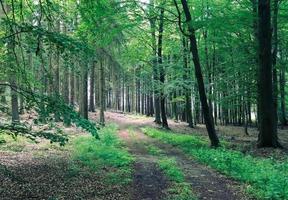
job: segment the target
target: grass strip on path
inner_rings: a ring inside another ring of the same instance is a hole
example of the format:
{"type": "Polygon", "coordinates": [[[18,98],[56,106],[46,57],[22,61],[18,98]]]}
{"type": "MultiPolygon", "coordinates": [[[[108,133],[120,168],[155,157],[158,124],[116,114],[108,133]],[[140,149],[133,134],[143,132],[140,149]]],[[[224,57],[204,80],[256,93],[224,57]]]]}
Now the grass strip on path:
{"type": "Polygon", "coordinates": [[[163,172],[168,179],[170,180],[171,184],[167,190],[167,196],[168,200],[195,200],[196,198],[191,189],[191,185],[189,183],[185,182],[185,176],[183,172],[180,167],[178,167],[176,160],[173,158],[166,156],[162,150],[157,147],[153,145],[148,145],[147,147],[148,153],[156,157],[157,159],[157,163],[159,167],[163,172]]]}
{"type": "Polygon", "coordinates": [[[174,146],[180,149],[189,156],[216,169],[222,173],[246,184],[247,192],[258,199],[272,199],[279,200],[288,199],[288,159],[280,162],[272,158],[256,158],[249,155],[246,155],[238,151],[232,150],[222,147],[216,149],[210,148],[207,140],[202,137],[194,135],[184,135],[152,128],[143,128],[142,131],[147,135],[174,146]]]}

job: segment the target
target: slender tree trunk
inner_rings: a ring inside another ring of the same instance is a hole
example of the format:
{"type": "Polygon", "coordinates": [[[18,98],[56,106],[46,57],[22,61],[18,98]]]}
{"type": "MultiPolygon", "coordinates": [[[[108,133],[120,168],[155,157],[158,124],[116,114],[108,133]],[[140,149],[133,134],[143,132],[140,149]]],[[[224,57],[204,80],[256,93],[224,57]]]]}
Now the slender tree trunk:
{"type": "Polygon", "coordinates": [[[183,45],[183,57],[184,69],[183,78],[184,82],[184,86],[185,102],[186,121],[187,121],[189,127],[192,128],[194,127],[193,122],[192,114],[191,101],[191,93],[190,78],[191,80],[190,68],[188,65],[188,51],[187,47],[188,45],[185,38],[183,37],[182,41],[183,45]]]}
{"type": "MultiPolygon", "coordinates": [[[[152,17],[150,20],[151,33],[152,39],[153,64],[153,68],[154,90],[154,102],[155,114],[155,118],[154,122],[158,124],[161,124],[161,114],[160,101],[158,85],[159,78],[157,77],[159,76],[157,68],[157,58],[156,60],[157,55],[157,51],[156,34],[156,23],[155,25],[156,18],[154,17],[152,17]]],[[[154,8],[154,0],[150,0],[150,5],[151,3],[150,9],[154,8]]],[[[153,9],[151,13],[153,15],[153,11],[154,13],[153,9]]]]}
{"type": "Polygon", "coordinates": [[[13,73],[10,77],[11,93],[11,100],[12,116],[12,123],[18,123],[20,121],[19,112],[18,99],[18,95],[16,91],[17,91],[16,77],[13,73]]]}
{"type": "Polygon", "coordinates": [[[70,70],[70,105],[74,107],[75,99],[75,74],[73,70],[74,69],[70,70]]]}
{"type": "Polygon", "coordinates": [[[130,86],[126,86],[126,99],[127,105],[125,106],[127,106],[126,110],[127,112],[131,112],[131,108],[130,97],[130,86]]]}
{"type": "Polygon", "coordinates": [[[90,95],[89,102],[89,111],[91,112],[95,112],[94,96],[95,95],[94,91],[95,83],[95,68],[96,62],[93,62],[91,67],[90,74],[90,90],[89,97],[90,95]]]}
{"type": "Polygon", "coordinates": [[[174,119],[177,123],[179,121],[178,114],[178,108],[176,100],[177,96],[177,94],[175,90],[173,93],[173,97],[172,106],[173,110],[172,108],[173,112],[174,119]]]}
{"type": "Polygon", "coordinates": [[[100,64],[100,124],[103,126],[105,126],[105,118],[104,114],[105,108],[105,84],[104,69],[103,62],[101,59],[100,64]]]}
{"type": "MultiPolygon", "coordinates": [[[[213,117],[210,111],[207,100],[203,78],[202,72],[198,51],[196,38],[195,34],[195,30],[192,26],[192,20],[188,5],[186,0],[181,0],[185,16],[186,16],[186,21],[188,25],[188,29],[190,33],[189,37],[190,43],[190,47],[192,54],[194,64],[195,68],[195,76],[197,80],[200,99],[201,103],[207,131],[212,146],[216,147],[219,146],[219,140],[214,127],[214,122],[213,117]]],[[[177,2],[174,0],[175,4],[178,8],[177,2]]]]}
{"type": "Polygon", "coordinates": [[[160,76],[160,80],[162,87],[161,86],[160,99],[161,114],[162,122],[162,126],[165,128],[169,128],[166,113],[165,103],[166,99],[164,93],[164,87],[163,89],[165,82],[165,70],[163,64],[162,52],[163,40],[164,21],[164,9],[161,9],[160,14],[159,34],[158,43],[158,61],[160,76]]]}
{"type": "Polygon", "coordinates": [[[125,78],[123,74],[122,87],[122,111],[125,112],[125,78]]]}
{"type": "Polygon", "coordinates": [[[64,75],[63,80],[62,91],[64,100],[66,104],[69,104],[69,70],[67,66],[64,66],[64,75]]]}
{"type": "Polygon", "coordinates": [[[81,87],[80,104],[80,114],[81,114],[83,118],[88,119],[88,66],[84,66],[82,70],[81,87]]]}

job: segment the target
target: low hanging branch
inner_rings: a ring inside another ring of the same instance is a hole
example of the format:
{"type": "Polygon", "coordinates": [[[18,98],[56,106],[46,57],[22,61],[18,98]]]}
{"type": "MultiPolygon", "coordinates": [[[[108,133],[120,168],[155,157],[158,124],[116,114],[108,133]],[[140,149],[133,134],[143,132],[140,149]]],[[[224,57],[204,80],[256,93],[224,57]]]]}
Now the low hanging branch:
{"type": "MultiPolygon", "coordinates": [[[[69,122],[74,123],[78,127],[80,127],[91,134],[91,135],[97,139],[100,139],[98,133],[98,129],[97,125],[90,121],[84,118],[69,105],[68,106],[60,96],[54,96],[40,95],[35,92],[26,90],[22,88],[17,87],[17,88],[7,83],[0,83],[0,87],[7,86],[24,97],[25,97],[30,107],[36,106],[36,110],[39,115],[39,121],[45,121],[45,122],[53,120],[53,115],[59,116],[60,120],[65,121],[69,120],[69,122]]],[[[1,131],[1,125],[0,128],[1,131]]]]}
{"type": "Polygon", "coordinates": [[[68,138],[67,135],[63,134],[61,130],[59,129],[57,129],[57,133],[52,132],[52,130],[45,130],[33,131],[31,127],[27,127],[25,124],[15,123],[13,124],[0,124],[0,134],[6,134],[10,135],[14,138],[15,138],[19,135],[23,136],[30,139],[34,141],[36,141],[37,138],[44,138],[50,140],[51,143],[58,143],[62,146],[63,146],[68,142],[68,138]]]}

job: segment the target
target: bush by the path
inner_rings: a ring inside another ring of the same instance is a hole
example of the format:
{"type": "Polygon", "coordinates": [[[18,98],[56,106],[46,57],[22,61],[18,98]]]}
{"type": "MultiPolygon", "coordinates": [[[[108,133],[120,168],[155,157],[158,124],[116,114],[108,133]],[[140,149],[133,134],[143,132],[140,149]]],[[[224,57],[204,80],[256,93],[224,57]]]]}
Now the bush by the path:
{"type": "Polygon", "coordinates": [[[288,159],[285,161],[278,161],[271,158],[264,159],[260,158],[256,158],[249,155],[245,155],[242,153],[234,150],[230,150],[224,147],[213,149],[209,147],[208,141],[207,141],[201,137],[193,135],[183,135],[151,128],[146,128],[142,130],[148,135],[170,144],[183,150],[187,154],[206,164],[235,179],[243,182],[247,184],[247,191],[259,199],[288,199],[288,159]]]}

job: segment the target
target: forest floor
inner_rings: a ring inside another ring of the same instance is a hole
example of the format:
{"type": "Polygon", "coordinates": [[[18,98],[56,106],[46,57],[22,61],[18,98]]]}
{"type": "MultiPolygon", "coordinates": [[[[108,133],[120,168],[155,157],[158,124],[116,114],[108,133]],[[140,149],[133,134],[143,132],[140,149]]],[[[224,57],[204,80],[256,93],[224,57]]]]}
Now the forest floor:
{"type": "MultiPolygon", "coordinates": [[[[118,147],[125,162],[126,157],[131,155],[134,159],[131,168],[131,181],[121,185],[121,176],[110,176],[118,171],[112,166],[103,166],[95,171],[84,165],[80,164],[73,154],[76,149],[74,140],[86,138],[87,134],[75,127],[65,128],[65,132],[69,135],[71,141],[65,148],[55,144],[51,144],[46,140],[41,140],[37,144],[22,137],[14,141],[5,138],[9,142],[0,145],[0,200],[45,199],[55,200],[64,199],[129,200],[166,200],[170,199],[185,200],[200,199],[215,200],[252,199],[244,191],[245,185],[228,178],[222,174],[190,157],[179,149],[167,143],[152,138],[143,133],[143,128],[148,127],[160,128],[153,123],[153,119],[145,116],[111,112],[105,112],[107,124],[117,124],[116,134],[124,142],[123,147],[118,147]],[[116,177],[116,182],[106,181],[116,177]],[[126,149],[130,153],[125,153],[126,149]]],[[[257,157],[267,157],[272,156],[281,159],[287,155],[286,150],[260,149],[255,148],[257,137],[257,129],[249,128],[249,136],[244,135],[244,129],[240,127],[217,127],[220,138],[228,141],[229,147],[257,157]]],[[[179,123],[169,119],[169,124],[172,131],[181,135],[197,134],[206,137],[205,127],[201,125],[193,129],[189,128],[186,123],[179,123]]],[[[286,129],[279,131],[279,138],[284,147],[288,147],[288,135],[286,129]]],[[[103,155],[108,162],[112,154],[117,154],[118,149],[111,151],[103,155]]],[[[97,120],[98,113],[89,113],[90,120],[97,120]]],[[[130,172],[129,164],[126,164],[121,172],[130,172]]],[[[84,157],[84,161],[91,157],[84,157]]],[[[130,174],[124,176],[129,179],[130,174]]],[[[107,148],[103,145],[102,149],[107,148]]]]}

